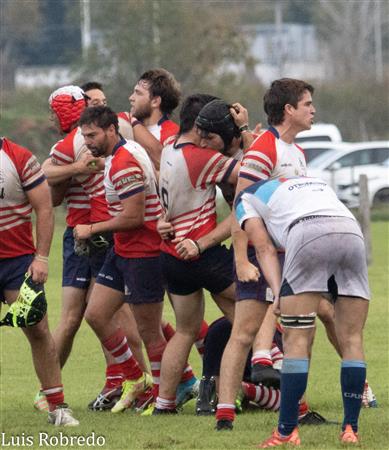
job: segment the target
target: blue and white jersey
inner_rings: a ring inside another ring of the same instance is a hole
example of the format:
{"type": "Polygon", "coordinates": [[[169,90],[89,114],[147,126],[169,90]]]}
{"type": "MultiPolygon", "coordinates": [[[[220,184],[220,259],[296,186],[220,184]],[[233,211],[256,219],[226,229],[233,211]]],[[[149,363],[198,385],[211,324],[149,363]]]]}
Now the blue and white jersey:
{"type": "Polygon", "coordinates": [[[339,201],[335,193],[323,180],[317,178],[299,177],[297,178],[280,178],[257,182],[241,192],[235,202],[235,213],[240,226],[244,229],[244,222],[250,218],[261,218],[264,222],[271,237],[278,248],[284,249],[289,228],[294,222],[301,218],[314,215],[325,216],[337,216],[354,218],[350,211],[339,201]]]}

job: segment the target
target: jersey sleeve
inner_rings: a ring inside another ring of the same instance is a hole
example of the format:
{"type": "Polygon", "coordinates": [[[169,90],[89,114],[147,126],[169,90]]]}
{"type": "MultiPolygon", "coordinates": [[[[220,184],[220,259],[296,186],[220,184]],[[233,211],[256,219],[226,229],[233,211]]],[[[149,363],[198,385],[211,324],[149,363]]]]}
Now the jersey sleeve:
{"type": "Polygon", "coordinates": [[[161,127],[160,140],[161,144],[165,146],[170,138],[177,135],[179,131],[179,126],[174,122],[170,120],[168,120],[163,123],[161,127]]]}
{"type": "Polygon", "coordinates": [[[21,185],[23,190],[26,191],[30,190],[42,183],[46,178],[36,157],[27,149],[18,145],[15,152],[14,150],[16,167],[19,175],[21,185]]]}
{"type": "Polygon", "coordinates": [[[277,160],[275,142],[271,133],[267,132],[255,139],[251,146],[244,155],[241,165],[239,176],[240,178],[244,178],[254,182],[269,179],[275,167],[277,160]]]}
{"type": "Polygon", "coordinates": [[[235,202],[235,215],[238,222],[241,228],[244,229],[244,223],[247,219],[261,217],[259,212],[254,206],[252,201],[253,195],[249,193],[242,191],[238,196],[235,202]]]}
{"type": "Polygon", "coordinates": [[[222,182],[227,181],[233,169],[238,161],[227,157],[216,151],[208,148],[201,148],[193,146],[186,146],[183,150],[184,157],[189,171],[191,182],[194,188],[198,188],[205,189],[207,185],[216,184],[222,182]]]}
{"type": "Polygon", "coordinates": [[[64,139],[57,142],[51,149],[50,153],[51,159],[54,164],[61,165],[65,165],[73,163],[75,161],[74,142],[74,132],[70,132],[64,139]]]}
{"type": "Polygon", "coordinates": [[[113,186],[118,196],[121,200],[125,199],[145,190],[145,179],[143,170],[139,164],[127,151],[123,151],[122,156],[115,158],[110,171],[110,178],[112,181],[113,186]]]}

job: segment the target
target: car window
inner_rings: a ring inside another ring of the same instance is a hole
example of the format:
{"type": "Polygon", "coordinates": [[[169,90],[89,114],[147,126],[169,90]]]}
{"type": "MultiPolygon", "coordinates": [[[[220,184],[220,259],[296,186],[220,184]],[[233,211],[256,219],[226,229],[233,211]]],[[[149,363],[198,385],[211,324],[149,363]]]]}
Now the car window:
{"type": "Polygon", "coordinates": [[[304,149],[304,152],[307,164],[309,162],[310,162],[315,159],[320,155],[329,151],[331,149],[325,148],[307,148],[309,149],[304,149]]]}
{"type": "Polygon", "coordinates": [[[372,149],[372,163],[375,164],[381,164],[385,162],[389,157],[389,148],[379,148],[375,149],[372,149]]]}
{"type": "Polygon", "coordinates": [[[362,165],[372,164],[372,153],[369,149],[351,152],[338,159],[335,164],[340,164],[340,167],[350,167],[362,165]]]}
{"type": "MultiPolygon", "coordinates": [[[[320,168],[325,166],[327,162],[333,160],[334,156],[339,152],[336,150],[330,150],[327,152],[323,153],[312,161],[310,165],[313,168],[320,168]]],[[[304,149],[304,152],[306,152],[306,149],[304,149]]]]}

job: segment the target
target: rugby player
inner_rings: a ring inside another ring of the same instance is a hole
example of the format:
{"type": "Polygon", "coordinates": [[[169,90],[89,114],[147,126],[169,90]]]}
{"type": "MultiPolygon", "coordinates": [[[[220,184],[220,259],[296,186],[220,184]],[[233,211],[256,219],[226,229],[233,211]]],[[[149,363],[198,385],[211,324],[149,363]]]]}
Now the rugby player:
{"type": "Polygon", "coordinates": [[[129,99],[131,106],[130,112],[135,141],[139,142],[145,147],[156,170],[159,171],[161,154],[164,143],[169,138],[177,134],[179,128],[177,124],[170,119],[170,116],[179,103],[181,94],[180,86],[172,74],[166,70],[161,68],[147,70],[139,78],[129,99]],[[140,138],[146,136],[146,130],[155,138],[149,140],[147,144],[141,141],[140,138]]]}
{"type": "MultiPolygon", "coordinates": [[[[171,73],[161,67],[145,71],[139,78],[129,99],[131,106],[130,112],[132,125],[134,133],[134,139],[138,142],[147,150],[156,170],[157,176],[159,171],[162,148],[168,141],[178,134],[179,126],[170,118],[173,111],[178,106],[181,95],[180,85],[171,73]]],[[[198,394],[198,382],[190,365],[186,364],[177,392],[176,402],[181,405],[198,394]]],[[[203,320],[195,344],[201,357],[204,349],[204,338],[208,329],[207,323],[203,320]]],[[[174,329],[167,321],[162,322],[165,339],[170,340],[174,334],[174,329]]]]}
{"type": "Polygon", "coordinates": [[[284,357],[281,379],[281,403],[278,427],[269,438],[261,444],[260,449],[290,444],[300,445],[297,426],[298,420],[298,405],[307,385],[309,363],[315,326],[315,320],[323,294],[330,294],[335,302],[335,329],[342,356],[340,375],[344,414],[340,439],[342,443],[359,443],[358,419],[362,402],[366,373],[362,334],[367,315],[370,295],[368,281],[364,240],[357,222],[351,213],[338,199],[330,187],[320,179],[298,177],[289,179],[283,178],[258,182],[242,191],[235,202],[236,217],[253,244],[260,267],[275,296],[274,308],[280,315],[284,333],[284,357]],[[276,247],[285,249],[286,253],[282,275],[276,247]]]}
{"type": "MultiPolygon", "coordinates": [[[[106,251],[111,244],[111,238],[107,235],[98,240],[80,245],[74,241],[73,228],[80,223],[92,223],[107,219],[109,215],[105,199],[103,179],[103,162],[91,154],[86,147],[78,125],[79,117],[90,99],[78,86],[65,86],[53,92],[49,101],[54,120],[65,137],[54,145],[50,153],[50,157],[44,162],[43,167],[53,192],[66,190],[67,210],[67,228],[64,233],[63,248],[63,296],[60,322],[53,334],[60,360],[61,368],[65,364],[70,354],[75,335],[80,327],[91,287],[104,260],[106,251]],[[89,256],[78,254],[86,251],[90,252],[89,256]]],[[[98,397],[89,404],[89,408],[93,410],[111,409],[114,404],[121,396],[121,386],[123,379],[120,369],[113,361],[109,354],[105,353],[107,364],[105,385],[98,397]]],[[[123,327],[132,349],[143,369],[146,367],[143,357],[141,340],[138,333],[133,316],[128,308],[122,308],[117,314],[115,318],[123,327]]],[[[86,87],[94,102],[105,102],[105,95],[93,84],[86,87]]],[[[132,136],[131,129],[124,120],[120,120],[125,136],[132,136]]],[[[45,407],[38,394],[34,404],[40,409],[45,407]]],[[[61,195],[57,195],[57,204],[62,201],[61,195]]]]}
{"type": "Polygon", "coordinates": [[[163,271],[175,313],[177,331],[166,347],[162,360],[160,393],[153,414],[176,413],[176,400],[174,395],[179,379],[179,375],[189,354],[203,319],[204,302],[202,289],[206,288],[228,317],[232,320],[234,304],[234,288],[231,276],[232,258],[227,249],[219,244],[229,235],[230,219],[216,227],[215,197],[216,195],[215,184],[224,180],[235,183],[239,165],[236,161],[214,150],[200,147],[201,141],[200,132],[195,125],[196,118],[202,107],[216,98],[207,95],[195,94],[185,100],[180,113],[180,130],[177,139],[164,148],[161,160],[160,185],[160,195],[170,228],[161,229],[161,236],[165,239],[161,246],[163,271]]]}
{"type": "Polygon", "coordinates": [[[106,196],[111,219],[97,223],[76,226],[74,232],[77,240],[90,239],[93,235],[109,231],[114,232],[114,248],[109,252],[99,273],[85,314],[86,319],[97,335],[104,346],[121,366],[125,375],[122,397],[111,410],[115,413],[130,407],[138,396],[151,386],[153,381],[147,373],[142,373],[132,356],[123,333],[111,320],[116,311],[121,307],[124,301],[130,304],[141,336],[151,363],[155,389],[158,389],[159,378],[153,370],[154,363],[159,364],[166,345],[166,341],[161,328],[161,322],[164,292],[159,259],[160,238],[156,228],[156,222],[162,211],[158,196],[154,167],[146,151],[134,141],[126,141],[120,137],[118,130],[118,122],[116,114],[107,107],[87,108],[80,119],[81,131],[87,146],[94,156],[106,158],[105,183],[106,196]]]}
{"type": "MultiPolygon", "coordinates": [[[[54,216],[48,184],[37,160],[31,152],[6,138],[0,138],[0,196],[1,200],[0,215],[0,300],[11,305],[23,301],[25,306],[34,300],[42,291],[48,275],[48,259],[54,227],[54,216]],[[31,215],[33,209],[36,215],[36,246],[33,241],[31,215]],[[32,284],[23,283],[27,272],[32,284]]],[[[30,343],[35,370],[42,387],[42,392],[47,401],[49,423],[59,426],[76,426],[80,423],[73,417],[72,412],[65,403],[60,366],[54,342],[48,326],[47,313],[36,325],[24,327],[23,331],[30,343]]]]}
{"type": "MultiPolygon", "coordinates": [[[[288,176],[305,175],[306,171],[305,159],[302,150],[293,143],[295,135],[300,131],[310,128],[315,112],[312,102],[313,87],[303,81],[290,79],[283,79],[274,81],[264,97],[264,108],[271,128],[255,139],[250,147],[244,154],[237,187],[237,193],[243,188],[250,185],[256,180],[279,175],[288,176]]],[[[224,353],[221,366],[219,403],[216,416],[218,429],[231,429],[235,414],[235,400],[242,378],[244,365],[250,348],[265,316],[269,305],[269,290],[265,279],[259,276],[258,264],[255,259],[255,252],[252,246],[247,249],[247,236],[233,223],[232,232],[236,271],[237,301],[232,333],[224,353]]],[[[275,328],[275,315],[271,312],[267,319],[270,323],[269,343],[267,343],[269,364],[272,364],[270,351],[275,328]]],[[[273,378],[279,373],[271,367],[265,376],[273,378]]],[[[253,348],[253,358],[262,356],[253,348]]],[[[267,378],[258,380],[263,383],[267,378]]],[[[284,258],[281,252],[278,257],[284,258]]]]}

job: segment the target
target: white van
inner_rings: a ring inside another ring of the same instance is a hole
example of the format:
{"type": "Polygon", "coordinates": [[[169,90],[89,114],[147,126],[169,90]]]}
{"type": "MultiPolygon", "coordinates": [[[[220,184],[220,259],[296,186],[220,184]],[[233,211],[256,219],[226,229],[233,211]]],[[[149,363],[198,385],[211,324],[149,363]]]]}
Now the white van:
{"type": "Polygon", "coordinates": [[[337,126],[333,124],[318,123],[312,125],[311,129],[303,131],[297,134],[295,141],[297,143],[309,142],[313,141],[330,142],[342,142],[342,137],[340,131],[337,126]]]}

